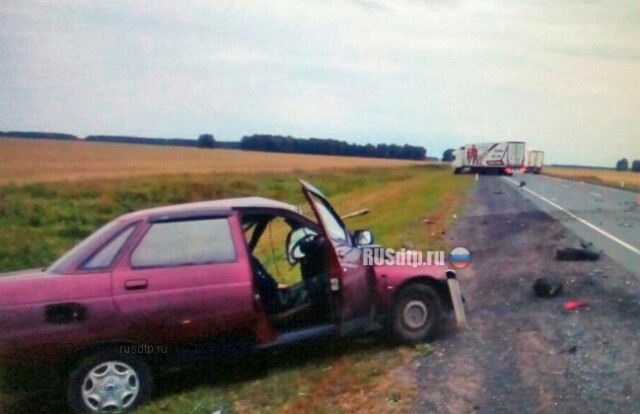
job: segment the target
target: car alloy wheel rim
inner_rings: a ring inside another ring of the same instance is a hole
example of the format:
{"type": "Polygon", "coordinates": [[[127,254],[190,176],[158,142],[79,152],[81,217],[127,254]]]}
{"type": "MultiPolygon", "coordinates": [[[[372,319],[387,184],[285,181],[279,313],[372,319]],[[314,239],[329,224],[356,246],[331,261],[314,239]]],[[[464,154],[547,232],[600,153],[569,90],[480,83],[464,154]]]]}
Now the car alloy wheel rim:
{"type": "Polygon", "coordinates": [[[91,370],[85,377],[82,384],[82,397],[84,402],[87,407],[96,412],[120,410],[125,409],[133,405],[140,391],[140,385],[138,376],[135,370],[127,364],[117,361],[110,361],[98,365],[91,370]]]}
{"type": "Polygon", "coordinates": [[[424,302],[417,300],[412,300],[407,303],[404,308],[403,313],[403,320],[405,325],[410,329],[415,330],[419,329],[423,327],[427,321],[428,317],[428,310],[424,302]]]}

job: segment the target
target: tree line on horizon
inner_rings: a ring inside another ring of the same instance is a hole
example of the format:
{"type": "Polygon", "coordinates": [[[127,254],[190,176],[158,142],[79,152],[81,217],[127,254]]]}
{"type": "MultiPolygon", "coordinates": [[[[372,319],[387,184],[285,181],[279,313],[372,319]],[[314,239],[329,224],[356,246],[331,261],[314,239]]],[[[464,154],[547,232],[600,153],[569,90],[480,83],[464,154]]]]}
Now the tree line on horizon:
{"type": "Polygon", "coordinates": [[[213,135],[208,133],[199,135],[198,139],[176,138],[151,138],[130,136],[92,135],[83,138],[70,134],[46,132],[16,131],[0,132],[0,137],[7,137],[37,139],[51,139],[56,140],[119,143],[189,147],[234,149],[258,151],[320,155],[329,155],[417,160],[427,160],[427,150],[420,146],[389,144],[366,145],[349,143],[335,139],[311,138],[296,138],[288,136],[257,134],[242,137],[241,141],[217,141],[213,135]]]}
{"type": "Polygon", "coordinates": [[[240,142],[241,149],[247,150],[273,152],[330,155],[364,157],[386,158],[416,160],[427,160],[427,150],[423,147],[409,145],[381,144],[374,145],[370,144],[363,145],[350,143],[333,139],[310,138],[306,139],[273,135],[262,135],[257,134],[250,136],[244,136],[240,142]]]}
{"type": "Polygon", "coordinates": [[[626,158],[622,158],[624,159],[619,160],[616,165],[616,170],[619,171],[625,171],[640,172],[640,160],[634,160],[632,163],[630,168],[629,163],[629,162],[626,158]]]}

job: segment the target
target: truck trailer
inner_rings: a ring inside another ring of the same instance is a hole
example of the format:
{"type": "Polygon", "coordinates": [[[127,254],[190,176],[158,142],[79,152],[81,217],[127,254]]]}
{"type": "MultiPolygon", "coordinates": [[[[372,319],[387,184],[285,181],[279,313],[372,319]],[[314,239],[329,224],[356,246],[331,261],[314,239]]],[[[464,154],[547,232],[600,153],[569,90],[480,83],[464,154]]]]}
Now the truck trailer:
{"type": "Polygon", "coordinates": [[[454,158],[452,165],[454,174],[467,173],[472,173],[502,175],[512,175],[513,171],[524,169],[525,165],[525,142],[519,141],[508,141],[506,142],[501,142],[470,144],[464,146],[454,152],[454,158]]]}
{"type": "Polygon", "coordinates": [[[525,171],[527,173],[539,174],[542,170],[544,159],[544,152],[537,150],[531,150],[527,152],[525,171]]]}

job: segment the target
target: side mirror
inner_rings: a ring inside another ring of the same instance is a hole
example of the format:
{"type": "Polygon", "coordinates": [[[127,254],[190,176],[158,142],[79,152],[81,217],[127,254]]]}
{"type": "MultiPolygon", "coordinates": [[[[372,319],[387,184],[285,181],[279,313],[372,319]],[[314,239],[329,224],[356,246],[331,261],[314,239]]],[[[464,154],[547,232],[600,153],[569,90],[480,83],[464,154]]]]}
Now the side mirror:
{"type": "Polygon", "coordinates": [[[371,245],[374,243],[374,239],[373,234],[370,230],[356,230],[354,234],[354,239],[357,246],[366,246],[371,245]]]}

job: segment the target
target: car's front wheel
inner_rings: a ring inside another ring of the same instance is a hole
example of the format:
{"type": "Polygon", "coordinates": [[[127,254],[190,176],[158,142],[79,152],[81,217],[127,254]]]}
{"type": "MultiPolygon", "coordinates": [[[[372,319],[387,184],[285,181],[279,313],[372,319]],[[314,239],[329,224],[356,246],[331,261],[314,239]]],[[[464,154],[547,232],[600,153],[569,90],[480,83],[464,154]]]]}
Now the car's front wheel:
{"type": "Polygon", "coordinates": [[[435,337],[439,330],[442,318],[442,307],[440,299],[436,291],[428,285],[420,283],[416,283],[405,287],[398,293],[392,310],[391,321],[391,328],[395,337],[401,341],[407,343],[418,343],[435,337]]]}
{"type": "Polygon", "coordinates": [[[112,351],[104,351],[91,355],[80,362],[70,375],[68,385],[68,398],[72,410],[77,413],[126,412],[131,410],[140,405],[147,400],[151,392],[151,374],[145,362],[135,355],[125,354],[112,351]]]}

